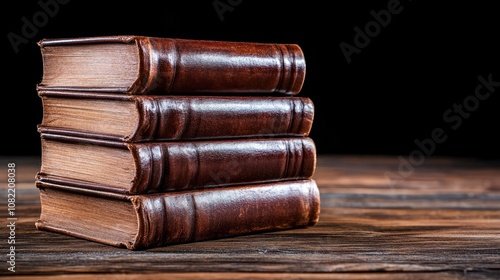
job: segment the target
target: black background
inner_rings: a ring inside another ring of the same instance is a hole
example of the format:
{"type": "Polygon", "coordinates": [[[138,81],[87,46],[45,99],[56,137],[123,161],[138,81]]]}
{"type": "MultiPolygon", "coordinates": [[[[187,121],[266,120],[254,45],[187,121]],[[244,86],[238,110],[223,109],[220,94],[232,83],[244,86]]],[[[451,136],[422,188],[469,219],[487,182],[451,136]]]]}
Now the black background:
{"type": "Polygon", "coordinates": [[[448,137],[445,142],[436,144],[432,156],[449,156],[491,158],[500,158],[498,129],[500,117],[500,87],[488,98],[479,102],[479,106],[454,130],[450,127],[458,123],[444,121],[443,114],[454,105],[471,99],[479,82],[478,75],[486,78],[491,74],[494,81],[500,82],[499,61],[500,43],[499,14],[494,5],[471,1],[450,4],[433,1],[400,1],[400,13],[392,15],[390,22],[371,38],[369,44],[351,57],[352,61],[348,63],[339,46],[343,42],[354,46],[355,26],[364,29],[367,23],[374,20],[370,12],[385,9],[391,1],[253,1],[249,0],[169,1],[132,1],[124,2],[67,0],[67,4],[58,4],[58,11],[46,19],[28,38],[22,34],[23,18],[33,23],[33,16],[44,9],[35,1],[7,1],[3,9],[3,51],[6,62],[3,73],[2,114],[2,156],[35,155],[40,154],[40,144],[36,126],[42,119],[41,103],[34,88],[42,76],[40,52],[36,43],[43,38],[51,38],[108,35],[145,35],[178,38],[283,43],[295,43],[301,46],[306,56],[307,70],[305,83],[300,95],[310,97],[315,104],[316,112],[311,138],[316,142],[318,154],[372,154],[407,155],[418,149],[414,141],[429,138],[434,129],[442,128],[448,137]],[[214,7],[214,2],[233,4],[232,9],[224,12],[222,21],[214,7]],[[9,39],[14,33],[25,38],[16,51],[9,39]]]}

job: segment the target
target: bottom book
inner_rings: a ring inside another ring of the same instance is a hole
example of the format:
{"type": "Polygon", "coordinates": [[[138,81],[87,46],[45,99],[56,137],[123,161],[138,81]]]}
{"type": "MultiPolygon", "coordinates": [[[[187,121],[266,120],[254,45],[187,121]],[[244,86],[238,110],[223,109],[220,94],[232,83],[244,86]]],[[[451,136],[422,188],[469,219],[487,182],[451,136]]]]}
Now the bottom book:
{"type": "Polygon", "coordinates": [[[316,181],[309,179],[260,184],[255,184],[218,188],[139,195],[127,195],[96,191],[37,181],[36,185],[40,191],[41,207],[40,219],[36,222],[36,229],[60,233],[118,247],[122,247],[132,250],[139,250],[176,244],[223,238],[240,235],[313,226],[318,222],[320,211],[320,196],[316,181]]]}

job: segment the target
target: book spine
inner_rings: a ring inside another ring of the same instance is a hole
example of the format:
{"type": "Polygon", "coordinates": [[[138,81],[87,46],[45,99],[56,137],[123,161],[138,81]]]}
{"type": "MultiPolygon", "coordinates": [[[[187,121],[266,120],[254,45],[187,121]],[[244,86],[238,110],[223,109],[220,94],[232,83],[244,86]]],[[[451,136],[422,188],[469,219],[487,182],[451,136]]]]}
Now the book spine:
{"type": "Polygon", "coordinates": [[[135,194],[215,187],[220,186],[226,186],[254,182],[267,182],[311,178],[314,173],[316,164],[316,151],[313,139],[306,137],[289,138],[224,141],[158,142],[127,144],[134,157],[136,166],[136,176],[130,189],[130,194],[135,194]]]}
{"type": "Polygon", "coordinates": [[[129,249],[136,250],[173,244],[206,240],[259,232],[313,226],[318,222],[320,211],[320,197],[318,188],[315,181],[311,179],[286,182],[279,184],[259,184],[220,189],[148,196],[143,195],[131,197],[131,200],[138,214],[139,224],[139,231],[133,244],[129,244],[129,249]]]}
{"type": "Polygon", "coordinates": [[[132,94],[140,94],[199,93],[203,92],[222,93],[227,92],[232,94],[241,93],[276,93],[292,95],[299,93],[304,82],[306,65],[303,52],[297,44],[269,44],[245,42],[224,42],[180,39],[137,37],[137,41],[140,48],[141,64],[141,78],[131,90],[132,94]]]}
{"type": "Polygon", "coordinates": [[[209,98],[201,97],[177,97],[170,99],[149,97],[136,99],[136,105],[140,113],[140,119],[136,131],[124,141],[131,142],[161,140],[170,140],[210,138],[230,138],[275,136],[308,136],[312,126],[314,115],[314,107],[312,101],[308,98],[237,98],[213,97],[209,98]]]}

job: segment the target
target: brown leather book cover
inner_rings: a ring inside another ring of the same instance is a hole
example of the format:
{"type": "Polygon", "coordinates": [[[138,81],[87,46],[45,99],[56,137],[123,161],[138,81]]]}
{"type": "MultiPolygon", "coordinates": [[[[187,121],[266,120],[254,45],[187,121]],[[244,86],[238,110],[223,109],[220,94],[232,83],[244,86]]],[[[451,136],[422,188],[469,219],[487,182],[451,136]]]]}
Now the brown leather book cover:
{"type": "Polygon", "coordinates": [[[186,243],[249,234],[314,226],[319,221],[320,207],[320,194],[315,181],[311,179],[259,184],[242,185],[224,188],[197,190],[133,196],[108,193],[75,188],[59,184],[54,184],[37,181],[36,186],[40,189],[41,207],[40,219],[35,224],[38,230],[56,232],[109,245],[135,250],[141,250],[180,243],[186,243]]]}
{"type": "Polygon", "coordinates": [[[44,133],[60,134],[127,142],[136,142],[172,140],[286,136],[308,136],[311,130],[314,116],[314,106],[312,100],[306,97],[288,96],[162,96],[96,94],[87,92],[39,91],[43,107],[43,117],[37,131],[44,133]]]}
{"type": "Polygon", "coordinates": [[[313,140],[307,137],[257,138],[227,140],[170,141],[135,143],[114,142],[107,140],[41,133],[42,151],[41,168],[37,178],[41,181],[65,184],[91,189],[104,190],[117,193],[136,194],[206,188],[243,184],[301,179],[308,179],[313,176],[316,165],[316,149],[313,140]]]}
{"type": "Polygon", "coordinates": [[[152,94],[156,95],[182,93],[196,94],[203,93],[219,93],[242,94],[257,93],[293,95],[299,93],[304,83],[306,67],[303,51],[297,44],[217,41],[211,40],[196,40],[176,38],[165,38],[131,35],[125,36],[83,37],[73,38],[47,38],[39,41],[43,62],[43,76],[37,88],[56,90],[77,90],[120,93],[121,94],[152,94]]]}

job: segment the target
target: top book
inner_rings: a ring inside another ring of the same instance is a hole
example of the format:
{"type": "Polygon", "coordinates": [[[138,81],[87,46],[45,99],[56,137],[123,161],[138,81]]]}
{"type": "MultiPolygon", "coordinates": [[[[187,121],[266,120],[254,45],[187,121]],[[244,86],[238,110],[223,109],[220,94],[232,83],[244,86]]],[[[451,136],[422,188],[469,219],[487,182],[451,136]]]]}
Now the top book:
{"type": "Polygon", "coordinates": [[[42,55],[43,67],[42,81],[36,87],[43,90],[83,91],[137,95],[195,94],[202,93],[225,94],[261,94],[294,95],[300,92],[304,82],[306,66],[303,51],[297,44],[216,41],[210,40],[195,40],[164,37],[134,36],[113,36],[43,39],[38,42],[42,55]]]}

